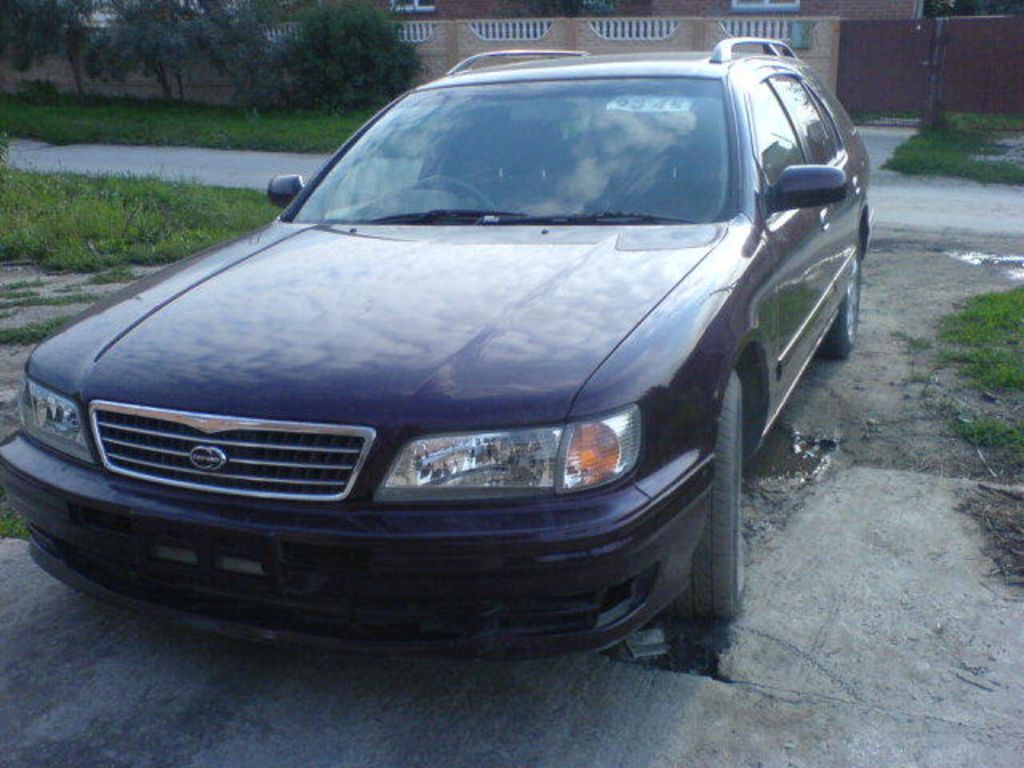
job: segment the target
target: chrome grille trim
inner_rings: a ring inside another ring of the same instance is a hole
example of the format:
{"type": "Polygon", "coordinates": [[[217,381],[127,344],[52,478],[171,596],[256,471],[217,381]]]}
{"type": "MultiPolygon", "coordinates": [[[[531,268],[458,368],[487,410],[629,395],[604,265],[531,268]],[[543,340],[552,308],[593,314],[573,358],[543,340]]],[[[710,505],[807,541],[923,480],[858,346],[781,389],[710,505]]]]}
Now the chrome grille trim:
{"type": "Polygon", "coordinates": [[[373,429],[366,427],[253,419],[163,409],[97,400],[88,405],[92,433],[104,468],[114,473],[162,484],[215,493],[249,497],[315,501],[337,501],[349,496],[376,436],[373,429]],[[225,471],[200,469],[185,463],[196,444],[243,449],[240,456],[229,456],[225,471]],[[106,414],[135,417],[135,424],[104,420],[106,414]],[[217,435],[232,432],[251,433],[222,438],[217,435]],[[301,445],[307,438],[325,445],[301,445]],[[244,454],[246,450],[259,452],[256,456],[244,454]],[[265,440],[253,433],[265,433],[265,440]],[[302,460],[305,453],[311,461],[302,460]]]}

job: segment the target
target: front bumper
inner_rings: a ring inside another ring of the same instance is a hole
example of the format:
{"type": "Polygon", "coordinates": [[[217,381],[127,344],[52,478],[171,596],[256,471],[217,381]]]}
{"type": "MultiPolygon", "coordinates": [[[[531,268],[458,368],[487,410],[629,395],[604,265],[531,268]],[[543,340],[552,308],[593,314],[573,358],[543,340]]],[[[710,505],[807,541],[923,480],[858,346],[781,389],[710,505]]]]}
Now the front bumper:
{"type": "Polygon", "coordinates": [[[707,461],[693,467],[685,481],[653,499],[631,485],[585,495],[481,507],[407,508],[352,501],[336,505],[270,503],[249,499],[218,498],[122,477],[65,460],[19,436],[0,448],[0,466],[11,504],[29,522],[33,558],[47,571],[76,588],[111,601],[226,634],[263,641],[297,642],[361,652],[492,657],[539,656],[605,647],[618,642],[661,610],[687,583],[692,552],[706,518],[711,470],[707,461]]]}

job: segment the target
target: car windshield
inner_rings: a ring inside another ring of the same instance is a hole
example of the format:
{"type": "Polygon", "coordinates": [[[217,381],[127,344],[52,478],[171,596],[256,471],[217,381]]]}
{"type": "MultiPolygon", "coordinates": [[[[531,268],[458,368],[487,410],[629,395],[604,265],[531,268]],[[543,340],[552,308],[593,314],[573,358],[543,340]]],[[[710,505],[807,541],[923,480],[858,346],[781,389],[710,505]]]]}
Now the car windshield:
{"type": "Polygon", "coordinates": [[[293,220],[310,223],[408,223],[493,224],[550,221],[569,223],[704,223],[728,217],[730,152],[722,85],[714,80],[664,78],[516,83],[438,88],[412,93],[383,115],[340,159],[310,195],[293,220]]]}

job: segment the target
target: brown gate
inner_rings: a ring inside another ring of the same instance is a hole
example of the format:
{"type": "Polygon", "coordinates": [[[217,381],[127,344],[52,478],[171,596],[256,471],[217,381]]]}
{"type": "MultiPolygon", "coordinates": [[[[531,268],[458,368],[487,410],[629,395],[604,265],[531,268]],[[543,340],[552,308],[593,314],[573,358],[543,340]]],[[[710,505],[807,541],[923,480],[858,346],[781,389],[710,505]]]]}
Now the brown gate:
{"type": "Polygon", "coordinates": [[[1024,16],[984,18],[960,18],[950,20],[942,70],[940,98],[947,110],[959,112],[1005,113],[1024,113],[1024,16]]]}
{"type": "Polygon", "coordinates": [[[837,92],[849,111],[856,113],[875,112],[925,112],[928,104],[930,75],[936,76],[935,95],[946,110],[957,112],[1024,113],[1024,17],[984,17],[888,21],[842,21],[837,92]]]}

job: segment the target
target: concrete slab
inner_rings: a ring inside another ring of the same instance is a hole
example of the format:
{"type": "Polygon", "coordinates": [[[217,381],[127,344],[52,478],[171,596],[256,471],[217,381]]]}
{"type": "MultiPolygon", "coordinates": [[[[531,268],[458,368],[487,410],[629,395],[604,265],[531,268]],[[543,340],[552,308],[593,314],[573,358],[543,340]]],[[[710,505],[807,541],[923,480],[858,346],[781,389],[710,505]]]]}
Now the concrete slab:
{"type": "Polygon", "coordinates": [[[935,233],[950,232],[972,233],[981,236],[1000,236],[1021,238],[1017,253],[1024,253],[1024,186],[985,185],[970,181],[931,177],[906,177],[891,171],[879,171],[874,177],[870,198],[875,228],[923,230],[935,233]]]}
{"type": "Polygon", "coordinates": [[[879,170],[891,156],[895,149],[917,133],[916,128],[896,127],[858,126],[858,130],[866,144],[871,160],[873,170],[879,170]]]}
{"type": "Polygon", "coordinates": [[[959,482],[914,473],[856,468],[834,474],[815,490],[781,535],[760,550],[749,568],[749,602],[722,666],[724,681],[696,677],[584,655],[545,661],[506,663],[429,662],[370,659],[247,645],[156,623],[101,605],[60,585],[32,566],[23,542],[0,541],[0,734],[5,766],[282,766],[581,766],[977,766],[1017,768],[1024,760],[1024,603],[1006,587],[989,579],[974,523],[955,511],[959,482]]]}

